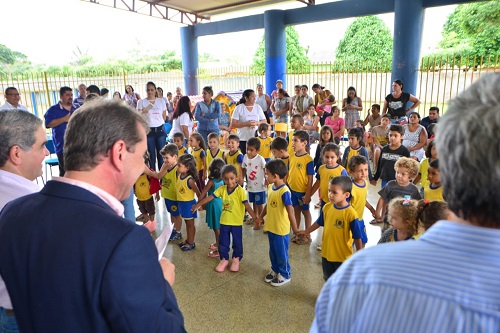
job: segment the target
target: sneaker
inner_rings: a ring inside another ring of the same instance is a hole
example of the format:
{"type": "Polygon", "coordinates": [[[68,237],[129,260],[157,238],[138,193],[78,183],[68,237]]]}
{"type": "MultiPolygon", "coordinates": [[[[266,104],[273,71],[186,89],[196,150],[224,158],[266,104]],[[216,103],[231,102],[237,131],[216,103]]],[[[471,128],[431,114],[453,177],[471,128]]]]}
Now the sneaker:
{"type": "Polygon", "coordinates": [[[216,267],[215,270],[220,273],[224,271],[227,267],[229,263],[229,261],[225,259],[222,259],[216,267]]]}
{"type": "Polygon", "coordinates": [[[276,277],[271,281],[271,285],[277,287],[281,286],[291,281],[291,278],[285,278],[278,273],[276,277]]]}
{"type": "Polygon", "coordinates": [[[179,240],[182,239],[182,233],[175,230],[173,230],[169,238],[169,241],[179,240]]]}
{"type": "Polygon", "coordinates": [[[272,281],[276,276],[277,275],[272,269],[265,277],[265,282],[268,283],[272,282],[272,281]]]}
{"type": "Polygon", "coordinates": [[[230,269],[231,272],[238,272],[239,270],[239,263],[240,259],[236,257],[232,259],[232,263],[230,269]]]}
{"type": "Polygon", "coordinates": [[[189,251],[195,249],[196,246],[195,243],[191,244],[187,242],[181,247],[182,252],[183,251],[189,251]]]}

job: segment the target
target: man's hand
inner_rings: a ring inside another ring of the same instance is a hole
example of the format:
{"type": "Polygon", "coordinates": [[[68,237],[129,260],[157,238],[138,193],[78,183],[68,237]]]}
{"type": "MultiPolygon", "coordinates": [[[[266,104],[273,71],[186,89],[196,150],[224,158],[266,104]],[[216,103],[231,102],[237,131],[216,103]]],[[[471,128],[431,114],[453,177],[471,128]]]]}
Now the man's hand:
{"type": "Polygon", "coordinates": [[[172,287],[175,281],[175,265],[168,260],[169,259],[162,257],[159,262],[162,269],[165,280],[166,280],[172,287]]]}

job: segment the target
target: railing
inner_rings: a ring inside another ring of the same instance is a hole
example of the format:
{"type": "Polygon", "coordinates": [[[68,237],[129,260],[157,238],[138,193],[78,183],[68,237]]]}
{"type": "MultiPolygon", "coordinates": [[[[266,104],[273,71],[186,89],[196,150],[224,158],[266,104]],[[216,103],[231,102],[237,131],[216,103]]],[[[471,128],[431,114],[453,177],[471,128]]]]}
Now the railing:
{"type": "MultiPolygon", "coordinates": [[[[101,88],[105,87],[110,90],[110,96],[116,91],[124,93],[125,85],[130,84],[141,95],[145,96],[145,83],[152,80],[158,86],[163,88],[165,97],[168,91],[174,91],[176,87],[183,87],[183,76],[180,71],[164,72],[147,72],[139,73],[123,71],[85,72],[65,72],[57,73],[47,72],[10,75],[0,74],[0,100],[3,100],[3,94],[6,87],[15,86],[21,94],[21,102],[41,118],[48,107],[59,100],[58,91],[61,86],[68,86],[74,88],[76,97],[78,84],[83,83],[87,85],[95,84],[101,88]]],[[[391,90],[391,81],[390,64],[365,62],[352,64],[335,62],[337,63],[314,63],[302,68],[288,68],[286,75],[288,92],[293,94],[293,86],[305,84],[311,87],[315,82],[331,90],[339,103],[346,97],[348,86],[354,86],[357,90],[358,95],[362,98],[364,106],[363,116],[373,103],[383,104],[384,98],[391,90]]],[[[419,108],[420,115],[426,115],[430,106],[436,105],[445,113],[449,100],[464,90],[473,82],[486,73],[500,71],[500,62],[499,55],[479,57],[461,57],[453,56],[437,58],[423,57],[419,70],[416,95],[423,103],[419,108]]],[[[255,73],[250,66],[232,66],[221,68],[200,68],[198,72],[198,92],[205,86],[212,86],[214,92],[256,88],[257,83],[264,83],[264,75],[255,73]]],[[[269,94],[275,87],[265,87],[269,94]]]]}

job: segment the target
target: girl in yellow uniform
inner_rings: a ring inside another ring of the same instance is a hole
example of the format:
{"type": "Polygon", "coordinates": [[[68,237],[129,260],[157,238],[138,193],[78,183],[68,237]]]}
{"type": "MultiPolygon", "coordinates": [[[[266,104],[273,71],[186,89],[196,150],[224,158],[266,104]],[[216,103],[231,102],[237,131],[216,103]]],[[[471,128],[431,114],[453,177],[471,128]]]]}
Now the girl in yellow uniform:
{"type": "Polygon", "coordinates": [[[269,124],[265,123],[263,123],[259,125],[258,130],[258,134],[259,134],[258,138],[261,143],[261,147],[259,153],[265,160],[267,162],[272,158],[271,143],[274,139],[270,137],[270,128],[269,124]]]}
{"type": "Polygon", "coordinates": [[[206,154],[205,150],[206,150],[205,142],[202,136],[198,133],[192,133],[189,139],[189,144],[191,148],[191,155],[195,158],[198,175],[196,183],[200,191],[203,190],[205,183],[207,166],[206,159],[206,154]]]}

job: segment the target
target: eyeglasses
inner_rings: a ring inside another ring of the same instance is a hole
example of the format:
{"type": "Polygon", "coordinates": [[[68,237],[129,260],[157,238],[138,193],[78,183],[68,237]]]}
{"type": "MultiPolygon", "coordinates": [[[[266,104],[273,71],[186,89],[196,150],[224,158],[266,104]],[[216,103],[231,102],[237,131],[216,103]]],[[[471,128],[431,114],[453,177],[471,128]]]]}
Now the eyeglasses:
{"type": "Polygon", "coordinates": [[[5,95],[12,96],[20,96],[20,94],[18,93],[9,93],[5,95]]]}

